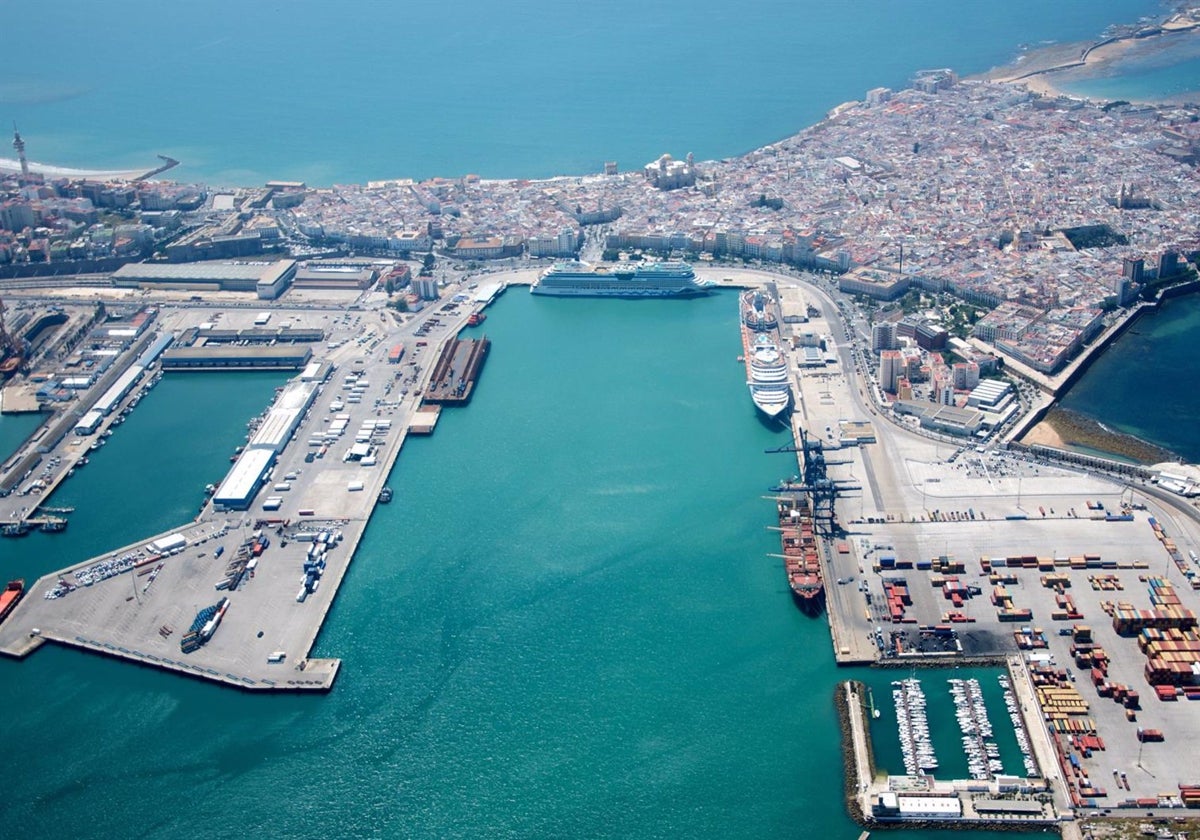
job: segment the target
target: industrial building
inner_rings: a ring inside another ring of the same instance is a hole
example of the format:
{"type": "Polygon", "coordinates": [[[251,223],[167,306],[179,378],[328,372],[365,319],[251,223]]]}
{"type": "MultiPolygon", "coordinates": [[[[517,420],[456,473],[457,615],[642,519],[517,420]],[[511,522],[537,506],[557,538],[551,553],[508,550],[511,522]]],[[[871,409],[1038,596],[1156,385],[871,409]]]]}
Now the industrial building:
{"type": "Polygon", "coordinates": [[[893,405],[893,410],[896,414],[916,416],[923,428],[956,436],[971,436],[980,432],[986,418],[983,413],[972,408],[961,408],[909,400],[897,400],[893,405]]]}
{"type": "MultiPolygon", "coordinates": [[[[362,290],[368,288],[378,280],[381,265],[370,261],[352,260],[309,260],[298,268],[292,284],[293,288],[299,289],[362,290]]],[[[383,266],[390,267],[386,262],[383,266]]]]}
{"type": "Polygon", "coordinates": [[[172,333],[164,333],[156,338],[137,360],[136,364],[146,368],[150,367],[175,340],[175,335],[172,333]]]}
{"type": "Polygon", "coordinates": [[[245,510],[249,507],[276,458],[276,451],[271,448],[249,448],[241,454],[215,493],[213,499],[214,506],[230,510],[245,510]]]}
{"type": "Polygon", "coordinates": [[[291,345],[255,346],[221,345],[207,346],[177,347],[165,352],[162,357],[162,365],[165,370],[248,368],[253,369],[304,369],[313,354],[310,347],[291,345]]]}
{"type": "Polygon", "coordinates": [[[249,441],[247,449],[267,449],[276,453],[281,452],[290,440],[317,394],[318,384],[310,381],[292,380],[281,391],[264,419],[249,441]]]}
{"type": "Polygon", "coordinates": [[[230,329],[204,328],[196,330],[192,341],[198,344],[207,345],[223,343],[262,344],[289,343],[317,343],[324,339],[324,329],[292,329],[284,326],[277,328],[258,327],[238,330],[230,329]]]}
{"type": "Polygon", "coordinates": [[[872,816],[878,820],[933,820],[962,818],[962,805],[957,796],[919,795],[908,795],[887,791],[879,794],[873,805],[872,816]]]}
{"type": "Polygon", "coordinates": [[[93,410],[105,415],[109,414],[113,409],[129,392],[144,373],[144,367],[135,364],[122,374],[118,378],[93,406],[93,410]]]}
{"type": "Polygon", "coordinates": [[[81,436],[93,434],[103,420],[104,414],[96,409],[92,409],[85,414],[83,416],[74,427],[74,433],[81,436]]]}
{"type": "Polygon", "coordinates": [[[275,299],[287,289],[296,273],[296,262],[292,260],[233,262],[221,261],[178,264],[157,264],[141,263],[125,265],[112,275],[113,284],[120,287],[187,289],[191,290],[255,292],[260,299],[275,299]]]}

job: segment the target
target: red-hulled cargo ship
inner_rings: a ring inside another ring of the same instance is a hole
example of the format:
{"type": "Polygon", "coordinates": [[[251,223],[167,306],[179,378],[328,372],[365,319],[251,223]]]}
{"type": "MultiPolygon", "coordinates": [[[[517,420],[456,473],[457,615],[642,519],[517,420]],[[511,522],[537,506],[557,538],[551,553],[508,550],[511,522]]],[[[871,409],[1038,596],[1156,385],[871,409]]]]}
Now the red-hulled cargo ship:
{"type": "Polygon", "coordinates": [[[811,615],[819,614],[824,606],[825,595],[823,578],[818,553],[818,547],[811,510],[807,498],[781,499],[778,503],[778,515],[781,532],[781,541],[789,583],[793,596],[803,611],[811,615]]]}
{"type": "Polygon", "coordinates": [[[7,616],[15,607],[22,595],[24,590],[24,579],[17,579],[9,582],[4,590],[0,594],[0,621],[3,621],[7,616]]]}

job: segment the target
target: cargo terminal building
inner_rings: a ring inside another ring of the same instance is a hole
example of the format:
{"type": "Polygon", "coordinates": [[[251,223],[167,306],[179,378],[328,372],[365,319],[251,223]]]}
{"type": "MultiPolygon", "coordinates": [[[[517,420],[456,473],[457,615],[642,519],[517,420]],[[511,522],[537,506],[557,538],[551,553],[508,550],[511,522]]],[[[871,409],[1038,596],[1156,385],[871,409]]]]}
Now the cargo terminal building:
{"type": "Polygon", "coordinates": [[[280,260],[272,262],[221,261],[171,264],[134,263],[123,266],[111,276],[114,285],[120,287],[152,288],[186,290],[255,292],[258,298],[272,300],[279,297],[289,286],[296,275],[297,265],[295,260],[280,260]]]}
{"type": "Polygon", "coordinates": [[[249,508],[277,457],[291,439],[317,395],[319,382],[294,379],[287,384],[250,440],[248,444],[214,494],[213,503],[216,508],[228,510],[245,510],[249,508]]]}

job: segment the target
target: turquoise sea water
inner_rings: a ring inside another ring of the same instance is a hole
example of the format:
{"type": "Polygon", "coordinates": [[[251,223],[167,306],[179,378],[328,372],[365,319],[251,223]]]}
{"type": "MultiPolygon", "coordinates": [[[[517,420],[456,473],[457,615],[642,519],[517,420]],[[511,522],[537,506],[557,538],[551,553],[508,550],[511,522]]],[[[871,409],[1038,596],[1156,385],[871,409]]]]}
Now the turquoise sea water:
{"type": "Polygon", "coordinates": [[[539,177],[600,171],[605,159],[633,169],[667,151],[709,159],[739,154],[797,131],[821,118],[827,110],[876,86],[902,86],[917,68],[950,66],[962,73],[979,72],[1012,59],[1021,44],[1094,38],[1111,22],[1127,22],[1166,8],[1155,0],[1009,0],[1003,3],[953,0],[863,0],[850,4],[798,0],[763,0],[743,6],[710,0],[663,0],[652,5],[624,0],[584,6],[541,0],[388,3],[299,0],[285,4],[223,0],[194,4],[165,4],[148,0],[50,0],[37,4],[0,3],[5,26],[5,69],[0,78],[0,125],[20,124],[32,160],[89,168],[147,166],[162,152],[185,162],[170,178],[253,185],[269,178],[303,179],[315,184],[475,172],[489,177],[539,177]]]}
{"type": "MultiPolygon", "coordinates": [[[[76,507],[66,532],[50,535],[35,533],[21,540],[3,540],[0,551],[8,568],[0,569],[0,575],[18,572],[29,580],[111,548],[116,548],[186,522],[198,512],[206,483],[219,483],[230,467],[229,457],[237,445],[245,443],[246,421],[263,410],[274,396],[273,388],[286,381],[286,374],[243,372],[206,374],[175,373],[166,376],[145,397],[101,449],[88,454],[89,464],[63,483],[49,504],[56,507],[76,507]]],[[[0,506],[16,507],[26,503],[20,496],[0,500],[0,506]]],[[[81,438],[85,446],[93,438],[81,438]]]]}
{"type": "Polygon", "coordinates": [[[1188,32],[1135,45],[1127,55],[1105,67],[1096,69],[1101,74],[1094,78],[1076,81],[1064,81],[1061,87],[1069,92],[1088,97],[1115,100],[1125,99],[1130,101],[1171,99],[1193,102],[1200,101],[1200,33],[1188,32]]]}
{"type": "Polygon", "coordinates": [[[44,415],[36,414],[25,414],[23,415],[0,415],[0,462],[6,461],[9,455],[20,446],[44,419],[44,415]]]}
{"type": "MultiPolygon", "coordinates": [[[[253,696],[50,646],[21,663],[0,660],[0,740],[20,746],[21,760],[0,765],[0,819],[16,837],[338,836],[473,837],[719,837],[854,836],[841,804],[841,760],[832,693],[843,673],[832,664],[827,626],[795,609],[778,562],[766,487],[793,468],[791,456],[763,454],[786,436],[759,423],[745,389],[733,295],[690,301],[559,301],[509,291],[486,323],[494,346],[472,405],[445,413],[434,438],[410,440],[390,480],[398,499],[376,513],[317,644],[316,654],[345,658],[335,691],[320,697],[253,696]]],[[[80,506],[66,535],[29,537],[5,565],[28,576],[127,539],[141,522],[186,515],[245,428],[241,420],[267,403],[274,379],[234,374],[165,379],[76,480],[80,506]],[[165,443],[159,456],[181,459],[179,482],[154,481],[152,440],[165,429],[189,441],[212,437],[211,454],[190,456],[187,445],[165,443]],[[220,388],[225,404],[199,418],[177,388],[220,388]],[[83,502],[87,478],[130,513],[98,515],[108,499],[83,502]]]]}
{"type": "MultiPolygon", "coordinates": [[[[486,325],[496,344],[471,407],[446,413],[434,438],[409,441],[391,480],[398,498],[374,519],[315,650],[345,660],[337,688],[325,697],[251,696],[54,647],[0,667],[0,736],[20,757],[0,766],[0,824],[17,837],[345,836],[462,837],[856,837],[843,811],[833,685],[850,674],[833,667],[826,625],[796,612],[777,562],[765,487],[795,469],[786,457],[761,454],[782,440],[757,422],[744,387],[732,297],[686,302],[540,301],[514,290],[498,303],[486,325]]],[[[914,69],[951,64],[965,73],[1007,60],[1020,42],[1078,39],[1162,7],[1150,1],[966,4],[949,0],[855,5],[767,2],[749,10],[705,2],[646,8],[622,0],[588,12],[535,0],[503,5],[290,3],[286,8],[221,0],[201,6],[64,2],[2,7],[10,31],[54,33],[54,61],[43,38],[7,38],[0,121],[18,120],[35,159],[76,166],[138,166],[159,151],[185,160],[175,177],[251,184],[272,176],[316,183],[427,174],[542,175],[596,170],[605,158],[636,166],[664,151],[730,156],[797,130],[873,85],[901,85],[914,69]]],[[[3,574],[32,577],[188,518],[280,377],[211,374],[166,378],[54,502],[79,506],[66,534],[0,543],[3,574]]],[[[884,721],[875,727],[886,764],[890,734],[884,721]]]]}
{"type": "Polygon", "coordinates": [[[1192,295],[1169,301],[1157,311],[1145,315],[1105,351],[1061,402],[1063,406],[1091,417],[1109,426],[1168,448],[1193,463],[1200,462],[1200,439],[1197,435],[1196,419],[1198,408],[1193,384],[1196,374],[1195,337],[1200,327],[1200,297],[1192,295]]]}

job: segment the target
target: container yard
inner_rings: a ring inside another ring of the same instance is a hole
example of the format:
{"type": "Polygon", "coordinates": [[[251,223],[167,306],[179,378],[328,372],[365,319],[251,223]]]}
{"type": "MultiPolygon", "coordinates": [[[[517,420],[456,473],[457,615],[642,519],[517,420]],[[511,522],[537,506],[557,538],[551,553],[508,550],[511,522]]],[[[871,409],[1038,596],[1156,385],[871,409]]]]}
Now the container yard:
{"type": "MultiPolygon", "coordinates": [[[[812,286],[778,284],[781,304],[794,312],[815,301],[821,313],[793,327],[794,447],[803,474],[805,440],[819,439],[830,482],[838,487],[834,518],[816,519],[834,655],[839,663],[896,667],[920,680],[931,705],[930,668],[1004,663],[1004,697],[980,707],[970,684],[958,688],[961,750],[970,750],[965,766],[935,738],[928,747],[921,742],[919,712],[906,733],[872,731],[878,749],[883,738],[906,744],[915,766],[886,768],[896,776],[862,798],[863,813],[886,819],[942,818],[940,806],[959,808],[955,820],[1043,819],[1053,823],[1060,814],[1092,812],[1169,814],[1198,798],[1186,757],[1168,745],[1190,743],[1200,735],[1200,664],[1200,518],[1193,507],[1146,484],[1132,484],[1043,462],[1028,452],[916,433],[893,418],[883,418],[851,349],[834,340],[844,326],[834,304],[812,286]],[[1047,787],[1054,806],[1037,815],[972,811],[966,791],[1006,797],[1003,787],[1047,787]],[[832,346],[839,366],[813,369],[799,349],[814,336],[832,346]],[[921,803],[903,817],[895,796],[940,796],[960,792],[961,804],[921,803]],[[871,435],[842,439],[843,430],[871,424],[871,435]],[[1011,744],[1005,748],[981,734],[990,727],[1011,744]]],[[[780,475],[795,474],[797,464],[781,460],[780,475]]]]}

